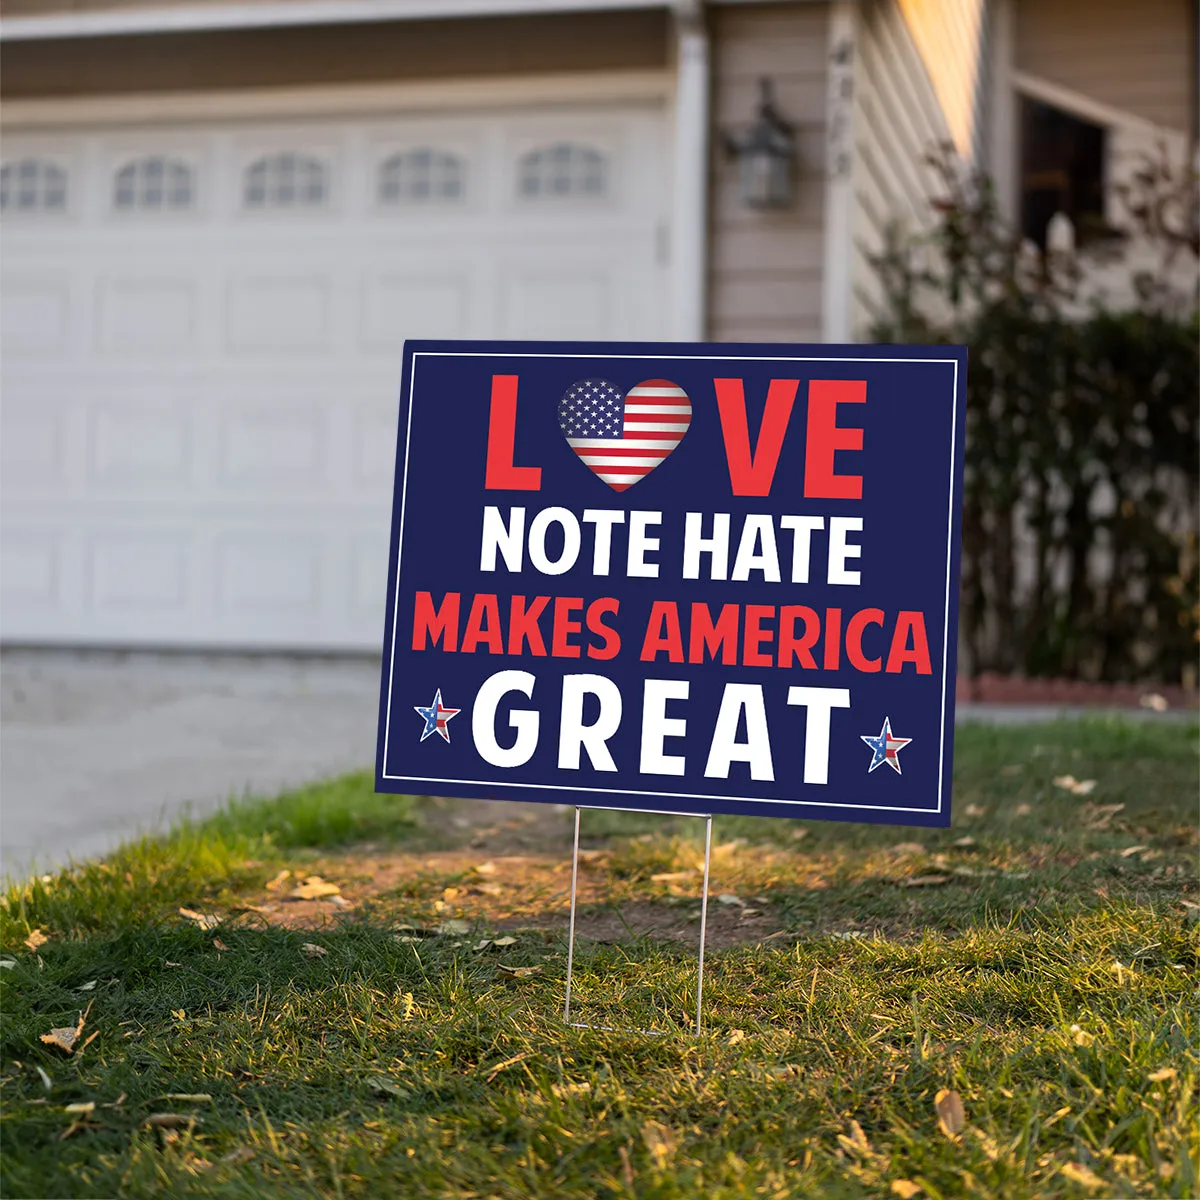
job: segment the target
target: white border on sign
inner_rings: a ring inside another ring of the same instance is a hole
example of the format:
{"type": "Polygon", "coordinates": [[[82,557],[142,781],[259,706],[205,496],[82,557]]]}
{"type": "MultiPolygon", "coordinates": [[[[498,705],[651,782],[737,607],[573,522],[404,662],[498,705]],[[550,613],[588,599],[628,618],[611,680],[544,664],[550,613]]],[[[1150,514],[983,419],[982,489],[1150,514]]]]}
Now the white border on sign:
{"type": "Polygon", "coordinates": [[[480,786],[610,795],[615,790],[627,795],[655,798],[744,802],[921,814],[941,814],[943,803],[946,729],[945,717],[948,680],[947,664],[953,535],[954,463],[957,427],[958,359],[883,358],[868,356],[710,355],[663,354],[578,354],[453,351],[414,351],[407,399],[408,419],[405,435],[405,466],[401,489],[399,526],[396,542],[396,574],[382,764],[386,769],[389,739],[400,590],[401,559],[404,529],[412,413],[417,361],[419,357],[562,358],[681,360],[688,361],[823,362],[852,363],[911,363],[953,365],[954,371],[951,399],[951,421],[945,599],[943,637],[941,719],[937,803],[936,808],[917,808],[828,801],[766,798],[759,796],[736,796],[575,785],[397,775],[382,772],[382,778],[414,783],[450,783],[480,786]]]}

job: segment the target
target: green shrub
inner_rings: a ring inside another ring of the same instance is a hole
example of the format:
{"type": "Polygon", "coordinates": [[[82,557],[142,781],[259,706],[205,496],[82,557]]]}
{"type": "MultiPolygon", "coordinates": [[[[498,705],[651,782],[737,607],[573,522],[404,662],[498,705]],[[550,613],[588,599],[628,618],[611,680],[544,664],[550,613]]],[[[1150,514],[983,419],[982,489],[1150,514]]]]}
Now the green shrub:
{"type": "Polygon", "coordinates": [[[987,176],[965,172],[944,149],[929,157],[942,184],[931,231],[917,238],[894,235],[874,262],[885,300],[870,334],[879,342],[966,343],[969,353],[960,651],[965,670],[1194,685],[1200,612],[1197,521],[1198,339],[1195,177],[1182,178],[1163,162],[1148,162],[1122,195],[1128,217],[1123,230],[1109,230],[1101,252],[1041,251],[1005,226],[987,176]],[[1121,279],[1128,298],[1114,301],[1094,285],[1098,272],[1121,279]]]}

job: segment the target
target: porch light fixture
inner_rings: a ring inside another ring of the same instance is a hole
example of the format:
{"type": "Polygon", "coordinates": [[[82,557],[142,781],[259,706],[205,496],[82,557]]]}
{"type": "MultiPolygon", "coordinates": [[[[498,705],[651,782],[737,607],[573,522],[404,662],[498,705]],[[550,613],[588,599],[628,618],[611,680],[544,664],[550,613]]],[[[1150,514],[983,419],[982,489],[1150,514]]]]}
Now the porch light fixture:
{"type": "Polygon", "coordinates": [[[724,139],[728,153],[737,159],[739,171],[739,188],[742,201],[747,207],[758,210],[782,209],[790,206],[793,198],[793,181],[797,158],[794,127],[780,115],[775,106],[771,83],[766,77],[759,80],[760,96],[755,122],[740,136],[726,134],[724,139]]]}

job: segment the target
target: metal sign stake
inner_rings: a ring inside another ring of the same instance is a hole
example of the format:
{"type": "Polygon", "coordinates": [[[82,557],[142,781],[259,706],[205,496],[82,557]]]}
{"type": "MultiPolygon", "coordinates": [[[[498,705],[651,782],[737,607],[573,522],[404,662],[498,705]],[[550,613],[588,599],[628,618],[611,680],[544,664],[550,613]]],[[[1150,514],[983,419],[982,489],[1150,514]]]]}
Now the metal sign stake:
{"type": "MultiPolygon", "coordinates": [[[[575,810],[571,879],[568,955],[565,990],[564,1023],[573,1027],[609,1030],[608,1026],[593,1026],[586,1023],[570,1021],[574,950],[581,813],[584,807],[600,811],[648,812],[657,815],[702,818],[706,820],[705,847],[700,924],[695,1034],[699,1036],[702,1030],[702,1000],[711,852],[712,814],[692,813],[665,813],[658,810],[623,809],[617,810],[606,810],[598,806],[582,806],[576,805],[575,810]]],[[[639,1032],[660,1036],[664,1031],[644,1030],[639,1032]]]]}

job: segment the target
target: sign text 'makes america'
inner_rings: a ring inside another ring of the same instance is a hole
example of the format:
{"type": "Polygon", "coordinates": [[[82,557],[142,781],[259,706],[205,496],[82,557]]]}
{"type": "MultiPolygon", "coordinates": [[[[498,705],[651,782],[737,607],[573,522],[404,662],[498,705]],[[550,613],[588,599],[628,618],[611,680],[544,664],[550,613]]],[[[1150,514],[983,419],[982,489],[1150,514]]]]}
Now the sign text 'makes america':
{"type": "Polygon", "coordinates": [[[932,825],[949,824],[966,352],[960,348],[416,342],[405,347],[397,458],[377,764],[379,791],[507,798],[693,813],[717,812],[932,825]]]}

